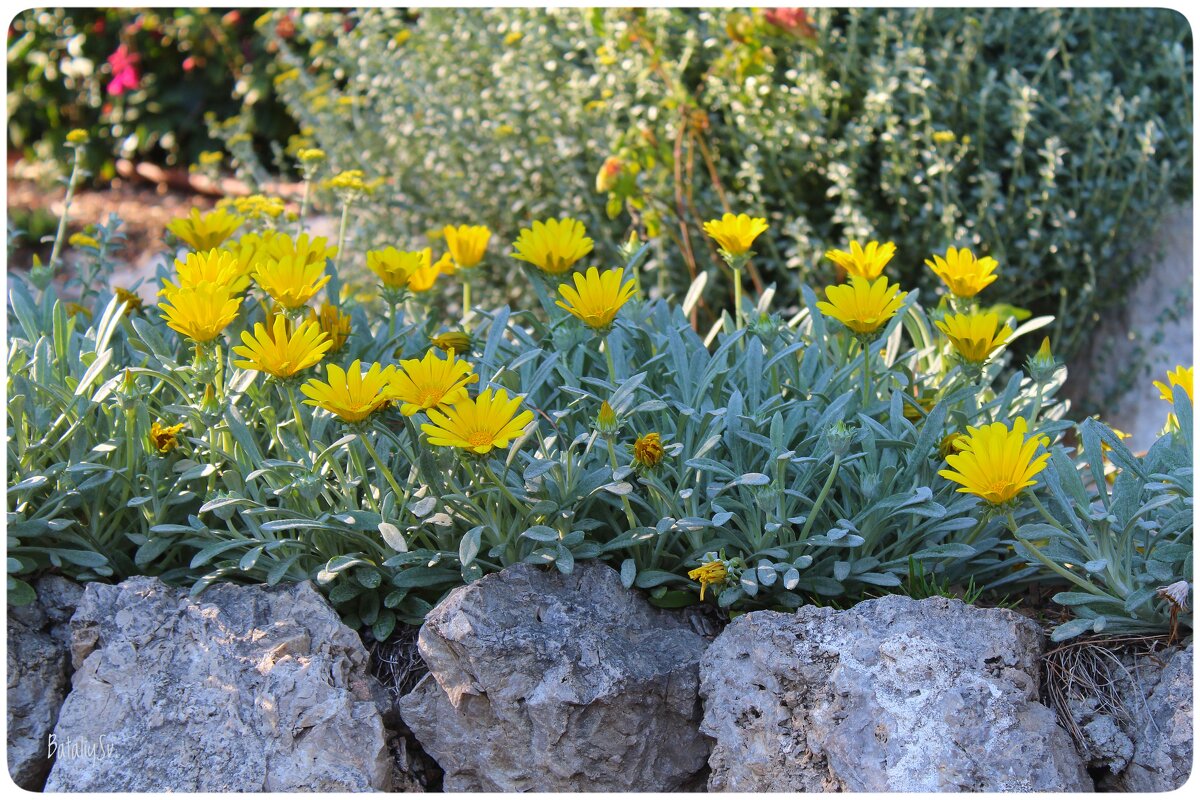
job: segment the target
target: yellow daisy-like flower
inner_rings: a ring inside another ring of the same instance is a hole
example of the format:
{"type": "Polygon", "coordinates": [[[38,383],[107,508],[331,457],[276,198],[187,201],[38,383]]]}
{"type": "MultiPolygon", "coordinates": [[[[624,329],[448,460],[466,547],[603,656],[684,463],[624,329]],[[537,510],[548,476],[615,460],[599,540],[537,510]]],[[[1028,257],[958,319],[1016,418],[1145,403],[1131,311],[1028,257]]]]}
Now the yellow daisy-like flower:
{"type": "Polygon", "coordinates": [[[67,142],[74,146],[81,146],[87,143],[90,138],[88,131],[79,128],[69,131],[65,138],[67,142]]]}
{"type": "Polygon", "coordinates": [[[1013,332],[1010,327],[1001,324],[999,315],[994,313],[982,313],[977,311],[967,314],[953,314],[934,324],[948,337],[958,354],[966,361],[972,363],[984,363],[992,353],[1006,343],[1013,332]]]}
{"type": "Polygon", "coordinates": [[[706,234],[716,241],[721,249],[732,256],[744,255],[749,251],[755,239],[769,228],[765,218],[752,218],[745,214],[734,215],[726,212],[719,220],[714,219],[704,223],[703,228],[706,234]]]}
{"type": "Polygon", "coordinates": [[[427,411],[430,422],[421,426],[432,446],[457,448],[479,454],[486,454],[494,448],[505,448],[514,439],[521,435],[525,427],[533,421],[534,415],[529,409],[517,413],[522,397],[510,397],[504,389],[493,390],[489,388],[482,391],[474,400],[466,399],[453,405],[445,413],[435,409],[427,411]]]}
{"type": "Polygon", "coordinates": [[[531,228],[522,229],[514,246],[513,258],[527,262],[548,274],[561,274],[570,270],[575,263],[593,250],[593,240],[585,236],[585,229],[583,223],[573,218],[533,221],[531,228]]]}
{"type": "Polygon", "coordinates": [[[304,254],[297,254],[258,263],[254,275],[255,281],[270,297],[286,309],[294,309],[305,305],[330,280],[330,276],[325,274],[325,262],[306,262],[304,254]]]}
{"type": "Polygon", "coordinates": [[[624,268],[611,269],[601,273],[594,267],[590,267],[585,274],[574,273],[574,287],[562,283],[557,289],[564,300],[555,301],[558,305],[595,330],[606,331],[612,324],[618,311],[635,294],[635,286],[632,280],[622,284],[624,268]]]}
{"type": "Polygon", "coordinates": [[[484,257],[491,234],[486,226],[477,226],[461,225],[457,227],[447,226],[442,230],[447,245],[457,269],[470,269],[478,265],[484,257]]]}
{"type": "Polygon", "coordinates": [[[367,251],[366,259],[368,268],[377,275],[385,286],[390,289],[406,289],[413,274],[422,269],[428,270],[431,265],[431,248],[415,251],[400,251],[390,246],[382,250],[367,251]]]}
{"type": "Polygon", "coordinates": [[[231,297],[227,289],[212,284],[189,288],[181,288],[171,294],[165,303],[159,303],[164,313],[162,317],[172,329],[198,343],[208,342],[216,338],[237,316],[241,298],[231,297]]]}
{"type": "Polygon", "coordinates": [[[1025,488],[1036,485],[1034,477],[1044,469],[1050,454],[1035,455],[1039,445],[1045,442],[1037,437],[1026,437],[1027,423],[1024,418],[1016,418],[1011,430],[1002,422],[996,422],[977,428],[968,426],[968,433],[955,440],[954,445],[960,452],[947,456],[946,461],[950,468],[939,471],[938,475],[962,485],[957,492],[974,494],[994,505],[1000,505],[1013,499],[1025,488]]]}
{"type": "Polygon", "coordinates": [[[944,257],[935,254],[932,261],[926,258],[925,263],[938,275],[954,295],[964,298],[973,297],[996,280],[998,276],[994,272],[999,263],[993,258],[989,257],[977,259],[969,249],[950,247],[944,257]]]}
{"type": "Polygon", "coordinates": [[[203,214],[196,208],[192,208],[188,217],[174,220],[167,225],[167,229],[180,239],[197,251],[206,251],[217,247],[227,240],[244,221],[242,217],[230,214],[224,210],[220,209],[203,214]]]}
{"type": "Polygon", "coordinates": [[[726,583],[728,576],[728,571],[724,561],[717,560],[703,564],[699,567],[688,572],[688,578],[698,581],[701,585],[700,599],[703,600],[707,587],[711,585],[721,586],[726,583]]]}
{"type": "Polygon", "coordinates": [[[328,411],[348,423],[360,422],[391,403],[388,389],[395,370],[393,366],[384,367],[374,362],[364,375],[359,360],[355,360],[346,371],[334,364],[326,364],[328,382],[311,379],[301,386],[301,391],[307,398],[304,403],[328,411]]]}
{"type": "Polygon", "coordinates": [[[302,233],[294,239],[285,233],[275,232],[267,238],[264,231],[264,242],[269,258],[280,259],[291,257],[306,264],[318,263],[324,265],[327,260],[335,258],[337,254],[337,246],[329,247],[326,237],[311,237],[306,233],[302,233]]]}
{"type": "Polygon", "coordinates": [[[178,444],[178,434],[186,427],[183,423],[165,426],[157,421],[151,424],[150,439],[153,448],[160,454],[166,454],[175,448],[178,444]]]}
{"type": "Polygon", "coordinates": [[[342,313],[336,306],[329,303],[322,303],[319,311],[311,308],[308,313],[308,318],[317,323],[322,331],[329,336],[331,345],[328,354],[332,355],[337,352],[343,347],[351,332],[351,315],[342,313]]]}
{"type": "Polygon", "coordinates": [[[437,349],[431,349],[420,359],[401,360],[399,369],[394,373],[390,389],[391,397],[401,403],[400,412],[406,416],[411,416],[421,411],[453,405],[468,399],[466,386],[479,380],[469,362],[457,359],[452,350],[446,359],[437,358],[437,349]]]}
{"type": "Polygon", "coordinates": [[[68,244],[73,247],[85,247],[100,250],[100,243],[92,236],[82,233],[73,233],[68,239],[68,244]]]}
{"type": "Polygon", "coordinates": [[[849,283],[826,287],[825,292],[828,301],[817,302],[817,307],[824,314],[840,322],[855,333],[862,334],[872,333],[894,316],[907,296],[907,292],[899,292],[898,285],[888,283],[887,277],[883,276],[874,281],[851,275],[849,283]]]}
{"type": "Polygon", "coordinates": [[[462,354],[470,354],[473,344],[470,335],[464,331],[448,331],[431,337],[430,342],[433,346],[443,351],[452,351],[462,354]]]}
{"type": "Polygon", "coordinates": [[[236,240],[225,244],[221,249],[231,254],[236,261],[239,274],[249,280],[258,264],[270,258],[270,246],[276,236],[284,235],[268,230],[257,233],[248,233],[243,235],[236,240]]]}
{"type": "Polygon", "coordinates": [[[1177,365],[1175,369],[1167,373],[1168,383],[1157,381],[1152,382],[1160,392],[1160,399],[1173,403],[1175,387],[1183,388],[1190,402],[1193,398],[1193,376],[1194,368],[1177,365]]]}
{"type": "Polygon", "coordinates": [[[159,294],[169,298],[171,294],[183,288],[194,288],[206,285],[222,286],[229,294],[239,294],[249,287],[249,277],[245,275],[237,255],[227,250],[214,248],[206,251],[188,253],[185,261],[173,260],[179,285],[166,280],[159,294]]]}
{"type": "Polygon", "coordinates": [[[234,365],[243,369],[264,372],[278,379],[288,379],[320,362],[332,344],[327,334],[322,331],[316,322],[306,321],[295,327],[295,331],[288,331],[291,327],[285,317],[281,315],[275,317],[273,327],[269,329],[261,323],[256,324],[253,334],[243,330],[241,337],[243,345],[232,348],[234,354],[242,356],[244,360],[235,360],[234,365]]]}
{"type": "Polygon", "coordinates": [[[857,241],[851,241],[849,252],[833,249],[827,250],[824,256],[835,263],[850,275],[873,280],[879,277],[894,255],[897,248],[893,242],[881,243],[871,240],[864,249],[857,241]]]}
{"type": "Polygon", "coordinates": [[[633,460],[636,465],[648,469],[653,469],[660,464],[665,454],[660,435],[656,432],[649,432],[635,440],[633,451],[633,460]]]}
{"type": "MultiPolygon", "coordinates": [[[[449,269],[449,274],[454,272],[453,261],[448,252],[437,263],[428,263],[417,268],[410,276],[407,283],[407,288],[414,293],[422,293],[431,290],[438,277],[449,269]]],[[[431,252],[428,248],[425,252],[431,252]]]]}

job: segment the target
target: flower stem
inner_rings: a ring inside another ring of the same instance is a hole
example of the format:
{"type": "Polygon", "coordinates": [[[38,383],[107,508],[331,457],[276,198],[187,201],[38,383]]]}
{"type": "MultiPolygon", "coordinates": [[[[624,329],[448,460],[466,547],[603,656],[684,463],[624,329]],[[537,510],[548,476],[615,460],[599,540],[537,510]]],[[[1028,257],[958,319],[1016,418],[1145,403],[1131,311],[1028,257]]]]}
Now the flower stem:
{"type": "Polygon", "coordinates": [[[835,455],[829,475],[813,505],[798,540],[802,542],[806,540],[818,513],[822,506],[827,496],[838,473],[841,459],[841,455],[835,455]]]}
{"type": "Polygon", "coordinates": [[[305,452],[305,458],[307,459],[309,455],[310,445],[301,415],[300,409],[296,399],[294,388],[288,383],[285,388],[295,420],[298,438],[305,452]]]}
{"type": "Polygon", "coordinates": [[[863,357],[863,411],[865,412],[870,400],[871,383],[870,366],[870,344],[864,340],[862,343],[863,357]]]}
{"type": "Polygon", "coordinates": [[[738,330],[743,327],[742,291],[741,270],[739,267],[733,268],[734,282],[735,323],[738,330]]]}
{"type": "Polygon", "coordinates": [[[297,221],[296,235],[299,236],[303,231],[304,220],[306,216],[310,199],[311,185],[311,180],[307,178],[304,182],[304,187],[300,209],[297,221]]]}
{"type": "Polygon", "coordinates": [[[615,388],[618,384],[618,381],[614,362],[608,337],[606,334],[602,339],[602,349],[604,353],[609,374],[610,380],[615,388]]]}
{"type": "Polygon", "coordinates": [[[462,288],[462,314],[463,312],[462,325],[464,331],[470,332],[470,326],[469,319],[471,307],[470,288],[470,282],[468,276],[464,273],[462,288]]]}
{"type": "Polygon", "coordinates": [[[337,248],[337,253],[335,263],[335,269],[339,269],[342,262],[344,246],[350,206],[350,202],[343,202],[343,205],[339,228],[337,248]]]}
{"type": "Polygon", "coordinates": [[[80,148],[75,148],[72,170],[67,186],[63,207],[48,264],[48,269],[51,275],[56,268],[65,235],[69,213],[80,171],[80,156],[81,152],[80,148]]]}
{"type": "MultiPolygon", "coordinates": [[[[623,495],[621,497],[629,528],[631,530],[637,527],[637,521],[631,505],[627,497],[623,495]]],[[[618,463],[613,444],[611,438],[605,436],[611,467],[614,472],[618,469],[618,463]]]]}
{"type": "Polygon", "coordinates": [[[406,498],[405,493],[401,490],[390,469],[387,468],[366,435],[362,435],[360,438],[364,446],[374,462],[378,471],[385,477],[395,494],[398,508],[402,506],[406,498]]]}

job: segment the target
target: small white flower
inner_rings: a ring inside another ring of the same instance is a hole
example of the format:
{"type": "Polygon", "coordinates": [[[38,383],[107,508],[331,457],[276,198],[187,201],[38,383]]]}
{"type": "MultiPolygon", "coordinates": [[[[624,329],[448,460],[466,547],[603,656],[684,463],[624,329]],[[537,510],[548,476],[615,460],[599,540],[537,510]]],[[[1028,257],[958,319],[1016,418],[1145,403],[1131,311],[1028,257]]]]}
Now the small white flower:
{"type": "Polygon", "coordinates": [[[1169,601],[1172,605],[1180,610],[1186,610],[1188,607],[1188,600],[1190,589],[1190,585],[1186,580],[1181,580],[1166,586],[1157,588],[1157,595],[1169,601]]]}

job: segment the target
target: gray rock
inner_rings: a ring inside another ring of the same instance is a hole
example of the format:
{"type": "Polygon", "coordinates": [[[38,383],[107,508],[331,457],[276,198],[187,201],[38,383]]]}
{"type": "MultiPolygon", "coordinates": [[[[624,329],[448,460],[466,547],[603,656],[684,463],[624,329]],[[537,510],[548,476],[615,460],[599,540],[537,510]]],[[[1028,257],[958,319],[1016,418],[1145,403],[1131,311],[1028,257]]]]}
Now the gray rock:
{"type": "Polygon", "coordinates": [[[71,622],[75,675],[54,731],[59,752],[45,788],[51,791],[353,791],[389,788],[390,770],[383,726],[372,698],[363,644],[308,583],[273,588],[216,584],[196,598],[151,578],[133,578],[117,586],[89,585],[71,622]]]}
{"type": "Polygon", "coordinates": [[[900,595],[863,602],[848,611],[803,606],[795,615],[760,610],[736,618],[710,647],[701,664],[701,694],[706,702],[702,730],[716,740],[710,760],[709,791],[852,791],[856,792],[943,791],[1091,791],[1094,787],[1066,731],[1058,726],[1053,711],[1037,702],[1041,632],[1033,622],[1009,610],[976,608],[944,597],[918,601],[900,595]]]}
{"type": "Polygon", "coordinates": [[[18,786],[33,791],[41,790],[51,766],[47,744],[69,686],[70,668],[66,637],[66,624],[83,589],[76,584],[60,576],[45,576],[34,585],[38,600],[30,605],[10,608],[7,635],[7,752],[10,775],[18,786]]]}
{"type": "Polygon", "coordinates": [[[599,563],[580,563],[570,576],[528,565],[516,565],[455,590],[429,614],[419,636],[419,650],[431,673],[400,701],[400,712],[425,750],[445,769],[445,791],[670,791],[686,786],[704,767],[709,745],[697,730],[700,717],[697,665],[707,643],[677,617],[652,607],[638,594],[622,588],[617,572],[599,563]]]}
{"type": "Polygon", "coordinates": [[[1149,693],[1142,713],[1136,716],[1137,723],[1130,731],[1135,747],[1127,768],[1106,784],[1116,792],[1163,792],[1178,789],[1187,781],[1192,769],[1193,747],[1193,690],[1192,686],[1193,664],[1193,650],[1190,646],[1171,655],[1158,677],[1157,683],[1149,693]]]}

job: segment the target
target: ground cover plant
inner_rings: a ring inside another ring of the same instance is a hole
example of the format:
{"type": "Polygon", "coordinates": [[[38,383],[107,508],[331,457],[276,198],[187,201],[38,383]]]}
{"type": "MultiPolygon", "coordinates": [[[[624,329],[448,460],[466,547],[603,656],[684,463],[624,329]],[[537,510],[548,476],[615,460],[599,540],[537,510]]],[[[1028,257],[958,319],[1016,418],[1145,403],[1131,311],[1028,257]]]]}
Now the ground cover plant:
{"type": "MultiPolygon", "coordinates": [[[[985,253],[952,246],[926,257],[940,288],[930,292],[892,280],[892,242],[852,242],[830,254],[848,278],[818,288],[802,287],[803,306],[787,316],[775,310],[775,291],[741,291],[710,327],[696,329],[691,312],[712,289],[701,273],[684,293],[648,298],[643,267],[653,245],[632,237],[613,268],[598,260],[586,225],[565,216],[495,230],[457,220],[442,229],[443,254],[410,240],[363,252],[347,245],[360,202],[373,188],[360,172],[346,171],[324,179],[344,204],[336,241],[306,232],[307,213],[261,195],[176,221],[155,279],[157,306],[109,280],[119,221],[65,242],[61,225],[50,262],[12,279],[8,301],[8,555],[10,602],[30,602],[29,577],[50,569],[87,581],[151,573],[200,592],[216,581],[315,580],[351,625],[385,640],[398,624],[415,624],[451,588],[522,561],[568,572],[582,559],[603,559],[662,607],[711,602],[731,613],[820,602],[850,603],[870,594],[931,585],[1004,593],[1034,582],[1060,587],[1058,638],[1086,632],[1190,631],[1192,371],[1180,366],[1159,387],[1169,410],[1161,439],[1137,457],[1099,420],[1071,421],[1056,394],[1067,377],[1042,316],[1019,322],[996,288],[1004,269],[985,253]],[[469,289],[491,271],[528,283],[533,301],[522,307],[473,305],[469,289]],[[54,279],[69,248],[83,270],[64,286],[54,279]],[[1010,346],[1029,335],[1041,339],[1032,356],[1018,363],[1010,346]],[[461,316],[442,300],[447,289],[464,293],[461,316]]],[[[704,224],[735,287],[746,280],[768,220],[730,212],[704,224]]],[[[325,153],[310,148],[296,155],[302,171],[324,162],[325,153]]],[[[87,135],[71,136],[77,174],[87,135]]]]}

